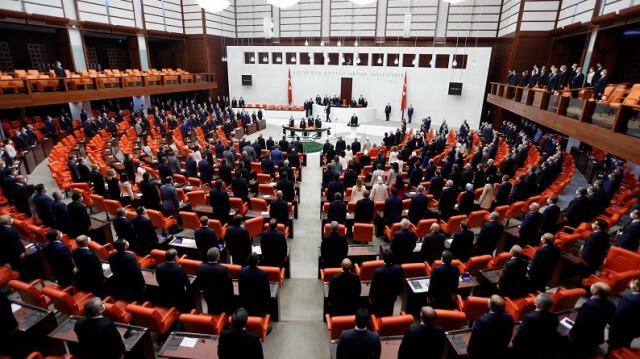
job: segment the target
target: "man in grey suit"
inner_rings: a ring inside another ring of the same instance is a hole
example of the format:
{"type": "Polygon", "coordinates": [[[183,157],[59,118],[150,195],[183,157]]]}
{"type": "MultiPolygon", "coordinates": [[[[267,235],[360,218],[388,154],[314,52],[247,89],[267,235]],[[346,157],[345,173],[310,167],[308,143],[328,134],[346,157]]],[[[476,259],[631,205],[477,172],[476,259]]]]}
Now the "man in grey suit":
{"type": "MultiPolygon", "coordinates": [[[[173,186],[173,177],[166,177],[164,180],[164,185],[162,185],[160,189],[162,201],[162,212],[164,216],[174,216],[175,219],[179,220],[179,215],[178,215],[180,204],[178,197],[177,190],[173,186]]],[[[182,229],[176,228],[175,229],[176,232],[182,229]]]]}
{"type": "Polygon", "coordinates": [[[174,174],[181,174],[182,170],[180,162],[175,153],[176,152],[170,151],[168,157],[168,162],[169,166],[174,174]]]}

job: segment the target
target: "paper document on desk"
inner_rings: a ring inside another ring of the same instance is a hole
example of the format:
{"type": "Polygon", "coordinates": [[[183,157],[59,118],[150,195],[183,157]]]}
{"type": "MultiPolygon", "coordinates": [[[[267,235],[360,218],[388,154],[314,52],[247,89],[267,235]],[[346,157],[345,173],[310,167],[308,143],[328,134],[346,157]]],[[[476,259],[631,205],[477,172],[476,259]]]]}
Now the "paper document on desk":
{"type": "Polygon", "coordinates": [[[180,346],[184,347],[193,348],[196,346],[198,340],[197,338],[193,338],[185,337],[180,344],[180,346]]]}
{"type": "Polygon", "coordinates": [[[560,322],[561,325],[569,329],[572,329],[573,325],[575,324],[573,320],[572,320],[568,317],[564,317],[560,322]]]}
{"type": "Polygon", "coordinates": [[[21,309],[22,307],[20,305],[13,303],[11,303],[12,314],[13,313],[14,313],[21,309]]]}
{"type": "Polygon", "coordinates": [[[429,281],[413,280],[415,281],[410,281],[410,284],[412,288],[414,293],[424,293],[428,292],[429,286],[429,281]]]}
{"type": "Polygon", "coordinates": [[[109,268],[110,270],[110,266],[109,263],[103,263],[105,262],[101,263],[102,269],[104,271],[108,270],[109,268]]]}

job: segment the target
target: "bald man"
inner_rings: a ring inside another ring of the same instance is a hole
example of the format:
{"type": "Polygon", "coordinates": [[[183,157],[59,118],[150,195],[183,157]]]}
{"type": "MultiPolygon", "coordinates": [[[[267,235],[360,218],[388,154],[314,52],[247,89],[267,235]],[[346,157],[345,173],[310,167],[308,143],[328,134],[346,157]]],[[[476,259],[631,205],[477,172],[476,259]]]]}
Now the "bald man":
{"type": "Polygon", "coordinates": [[[519,229],[519,244],[523,246],[529,245],[533,246],[537,246],[539,240],[540,232],[540,228],[544,219],[543,214],[539,212],[540,206],[539,204],[534,202],[530,204],[529,208],[529,212],[526,213],[522,222],[519,229]]]}
{"type": "Polygon", "coordinates": [[[499,279],[497,286],[501,294],[512,299],[515,298],[520,298],[525,296],[528,288],[526,279],[528,262],[527,257],[523,255],[523,248],[515,244],[510,251],[512,258],[510,259],[504,264],[502,273],[499,279]]]}
{"type": "Polygon", "coordinates": [[[408,329],[403,338],[398,353],[398,359],[422,358],[423,359],[438,359],[442,357],[446,337],[442,328],[433,326],[438,314],[432,307],[426,306],[421,309],[420,319],[421,318],[420,324],[413,325],[408,329]]]}
{"type": "Polygon", "coordinates": [[[611,323],[617,307],[610,301],[607,298],[611,291],[609,286],[601,282],[597,282],[590,287],[591,298],[584,303],[578,310],[578,314],[575,320],[575,323],[570,332],[569,336],[572,342],[572,350],[581,357],[591,355],[600,344],[604,342],[604,331],[606,326],[611,323]]]}
{"type": "Polygon", "coordinates": [[[352,271],[352,261],[348,258],[344,258],[341,264],[342,271],[332,277],[329,287],[328,299],[330,306],[330,311],[332,316],[347,315],[352,315],[356,313],[361,292],[361,283],[358,274],[352,271]]]}
{"type": "Polygon", "coordinates": [[[474,324],[467,348],[468,356],[473,359],[492,359],[502,357],[506,351],[513,334],[514,322],[512,316],[504,311],[505,305],[504,299],[498,295],[492,295],[488,301],[489,312],[478,318],[474,324]]]}

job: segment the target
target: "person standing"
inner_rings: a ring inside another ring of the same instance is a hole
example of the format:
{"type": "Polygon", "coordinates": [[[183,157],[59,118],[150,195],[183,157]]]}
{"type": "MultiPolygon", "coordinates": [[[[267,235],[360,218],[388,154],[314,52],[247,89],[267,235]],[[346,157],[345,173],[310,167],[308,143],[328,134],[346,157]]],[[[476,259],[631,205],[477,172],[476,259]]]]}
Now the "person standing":
{"type": "Polygon", "coordinates": [[[604,342],[604,331],[607,324],[611,324],[613,318],[617,307],[611,302],[607,298],[611,291],[609,286],[601,282],[597,282],[590,286],[591,297],[578,309],[578,313],[574,324],[569,333],[569,337],[571,341],[572,352],[578,355],[578,357],[584,357],[588,356],[594,352],[595,348],[604,342]]]}
{"type": "Polygon", "coordinates": [[[559,321],[557,316],[549,311],[553,304],[553,299],[547,294],[543,292],[534,299],[535,310],[524,316],[513,340],[513,350],[516,358],[535,359],[549,358],[552,351],[558,335],[557,329],[559,321]]]}
{"type": "Polygon", "coordinates": [[[443,329],[434,325],[437,315],[436,311],[432,307],[426,306],[421,308],[420,319],[420,323],[410,327],[404,335],[398,351],[398,359],[412,359],[416,358],[429,359],[440,359],[443,353],[446,339],[443,329]]]}
{"type": "Polygon", "coordinates": [[[640,318],[640,277],[636,277],[630,281],[629,287],[632,293],[623,297],[618,304],[613,318],[611,322],[611,326],[609,332],[609,351],[625,347],[630,348],[632,340],[640,336],[640,329],[637,324],[637,318],[640,318]]]}
{"type": "Polygon", "coordinates": [[[393,310],[395,301],[398,295],[402,294],[403,284],[403,276],[401,266],[393,263],[394,253],[389,249],[385,249],[383,252],[384,265],[374,271],[369,294],[369,302],[373,305],[373,309],[376,316],[389,316],[393,315],[393,310]]]}
{"type": "Polygon", "coordinates": [[[232,308],[234,291],[232,279],[226,266],[219,264],[220,250],[216,247],[212,247],[207,251],[206,260],[208,261],[199,266],[196,279],[198,286],[203,292],[203,296],[207,304],[207,313],[211,314],[230,313],[232,308]]]}
{"type": "Polygon", "coordinates": [[[359,308],[356,313],[356,328],[349,330],[344,330],[340,336],[337,347],[336,354],[336,359],[379,359],[381,352],[381,344],[379,336],[375,333],[366,328],[370,319],[368,310],[365,308],[359,308]]]}
{"type": "Polygon", "coordinates": [[[247,262],[248,266],[240,269],[238,285],[240,300],[242,304],[252,316],[264,317],[268,311],[268,304],[271,298],[271,293],[270,284],[266,272],[258,267],[259,257],[255,252],[248,255],[247,262]]]}
{"type": "Polygon", "coordinates": [[[386,121],[389,121],[391,111],[391,107],[389,103],[385,106],[384,113],[385,111],[386,121]]]}
{"type": "Polygon", "coordinates": [[[352,261],[348,258],[344,258],[341,264],[342,271],[332,277],[329,285],[328,300],[330,307],[331,316],[352,315],[356,312],[361,293],[361,283],[359,275],[352,271],[352,261]]]}
{"type": "Polygon", "coordinates": [[[241,307],[236,310],[231,317],[231,329],[223,331],[218,340],[218,345],[217,354],[220,359],[233,359],[242,358],[263,359],[262,345],[258,336],[246,330],[246,327],[249,316],[247,310],[241,307]]]}
{"type": "Polygon", "coordinates": [[[100,298],[94,297],[85,302],[84,307],[84,313],[86,317],[78,320],[74,326],[74,331],[77,336],[79,344],[79,348],[83,358],[110,359],[121,358],[125,352],[125,347],[123,343],[122,338],[115,325],[110,319],[103,317],[105,306],[100,298]]]}
{"type": "Polygon", "coordinates": [[[489,312],[478,318],[474,324],[467,347],[467,353],[471,359],[482,359],[501,358],[506,351],[513,334],[514,321],[511,315],[505,312],[505,303],[503,298],[498,295],[492,295],[488,302],[489,312]]]}

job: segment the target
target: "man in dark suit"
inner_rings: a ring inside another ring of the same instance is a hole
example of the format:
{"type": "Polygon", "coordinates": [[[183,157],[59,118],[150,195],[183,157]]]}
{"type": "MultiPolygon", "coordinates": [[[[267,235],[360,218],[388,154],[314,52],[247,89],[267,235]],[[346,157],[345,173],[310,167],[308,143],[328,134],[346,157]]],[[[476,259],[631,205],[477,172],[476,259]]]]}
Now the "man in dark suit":
{"type": "Polygon", "coordinates": [[[93,165],[92,170],[90,174],[90,181],[93,186],[93,191],[97,194],[106,198],[107,192],[105,185],[104,176],[99,172],[99,168],[97,165],[93,165]]]}
{"type": "Polygon", "coordinates": [[[263,359],[262,346],[259,337],[252,333],[246,330],[246,325],[248,320],[249,314],[244,308],[238,308],[231,317],[231,330],[226,330],[222,332],[218,341],[218,347],[217,354],[220,359],[231,359],[242,358],[263,359]]]}
{"type": "Polygon", "coordinates": [[[330,201],[334,201],[335,199],[335,194],[340,192],[341,196],[344,192],[344,187],[343,183],[339,180],[340,175],[338,173],[334,173],[333,176],[333,181],[329,182],[327,188],[327,200],[330,201]]]}
{"type": "Polygon", "coordinates": [[[590,207],[588,199],[586,198],[587,190],[584,188],[579,188],[576,192],[576,196],[569,204],[565,210],[565,216],[568,222],[569,226],[576,228],[584,221],[586,220],[589,215],[590,211],[590,207]]]}
{"type": "Polygon", "coordinates": [[[333,276],[329,285],[328,300],[330,307],[330,312],[332,316],[351,315],[355,314],[358,307],[361,291],[361,283],[358,274],[352,271],[352,263],[350,259],[344,258],[341,264],[342,272],[333,276]]]}
{"type": "Polygon", "coordinates": [[[200,173],[200,178],[203,184],[208,184],[212,181],[213,177],[213,171],[211,165],[207,160],[203,158],[202,160],[198,162],[198,166],[200,173]]]}
{"type": "Polygon", "coordinates": [[[518,245],[514,245],[510,251],[512,258],[507,261],[503,266],[503,270],[498,282],[497,287],[502,295],[511,298],[520,298],[524,296],[527,290],[526,281],[527,268],[528,262],[525,256],[523,256],[523,249],[518,245]]]}
{"type": "Polygon", "coordinates": [[[197,177],[198,175],[198,166],[196,161],[193,157],[195,153],[191,153],[187,158],[185,163],[186,171],[186,176],[189,177],[197,177]]]}
{"type": "Polygon", "coordinates": [[[59,78],[66,78],[67,76],[65,70],[59,61],[56,61],[55,65],[53,67],[54,72],[56,77],[59,78]]]}
{"type": "Polygon", "coordinates": [[[385,249],[383,252],[384,265],[378,268],[374,271],[369,294],[369,301],[373,306],[374,314],[379,317],[384,316],[389,316],[393,315],[393,311],[394,303],[398,295],[402,294],[403,284],[403,275],[401,266],[393,263],[394,253],[389,249],[385,249]]]}
{"type": "Polygon", "coordinates": [[[585,271],[583,275],[588,276],[599,270],[606,256],[610,246],[610,238],[607,232],[607,224],[603,219],[598,219],[591,225],[594,231],[589,235],[581,249],[581,256],[585,271]]]}
{"type": "Polygon", "coordinates": [[[557,203],[559,198],[555,195],[548,198],[547,202],[547,206],[542,214],[543,217],[542,222],[540,225],[540,231],[543,233],[548,233],[546,232],[555,233],[556,232],[558,219],[561,211],[557,203]]]}
{"type": "Polygon", "coordinates": [[[338,267],[344,258],[346,258],[348,253],[348,245],[346,237],[338,232],[339,227],[339,223],[335,221],[330,223],[331,232],[324,236],[321,243],[321,254],[323,267],[326,268],[338,267]]]}
{"type": "Polygon", "coordinates": [[[91,225],[91,219],[87,211],[85,206],[82,202],[83,199],[83,195],[75,191],[72,195],[72,201],[67,207],[70,221],[69,232],[70,237],[77,237],[82,234],[85,235],[89,233],[91,225]]]}
{"type": "Polygon", "coordinates": [[[638,250],[640,239],[640,210],[636,209],[632,211],[630,216],[632,220],[629,224],[622,229],[620,235],[618,239],[618,245],[622,248],[635,252],[638,250]]]}
{"type": "Polygon", "coordinates": [[[73,284],[74,278],[78,271],[76,267],[68,247],[61,241],[63,233],[55,229],[51,229],[45,235],[48,241],[48,243],[44,246],[43,251],[50,265],[50,270],[55,276],[59,285],[64,288],[73,284]]]}
{"type": "Polygon", "coordinates": [[[262,254],[262,264],[265,266],[271,266],[280,268],[284,267],[287,260],[287,242],[284,233],[277,229],[278,222],[275,218],[271,218],[269,222],[269,230],[263,231],[260,242],[260,246],[262,254]]]}
{"type": "Polygon", "coordinates": [[[290,224],[289,223],[289,216],[288,203],[283,199],[283,195],[282,191],[276,191],[276,199],[270,204],[269,209],[269,214],[270,218],[276,219],[278,223],[286,225],[290,224]]]}
{"type": "Polygon", "coordinates": [[[434,196],[434,198],[440,198],[441,193],[442,189],[444,186],[444,179],[440,176],[441,172],[439,168],[435,172],[435,176],[431,177],[430,180],[430,184],[428,194],[430,194],[434,196]]]}
{"type": "Polygon", "coordinates": [[[555,345],[558,335],[557,331],[558,323],[558,317],[549,311],[553,304],[553,299],[547,294],[543,292],[535,298],[534,303],[536,310],[531,312],[524,316],[519,327],[516,335],[513,340],[513,349],[515,357],[529,359],[541,359],[550,357],[555,345]]]}
{"type": "Polygon", "coordinates": [[[211,314],[230,313],[232,309],[234,292],[232,279],[226,266],[219,264],[220,250],[216,247],[212,247],[207,251],[206,262],[199,266],[196,279],[198,286],[203,292],[203,296],[207,304],[207,313],[211,314]]]}
{"type": "Polygon", "coordinates": [[[500,215],[497,211],[490,214],[490,221],[483,224],[474,244],[475,246],[475,255],[479,255],[492,254],[495,249],[496,249],[497,243],[503,233],[504,227],[499,221],[500,215]]]}
{"type": "Polygon", "coordinates": [[[381,350],[381,343],[378,335],[366,328],[369,322],[369,311],[365,308],[359,308],[356,313],[356,328],[343,331],[338,342],[336,354],[336,359],[375,359],[380,358],[381,350]]]}
{"type": "Polygon", "coordinates": [[[386,121],[389,121],[390,113],[391,111],[391,107],[389,103],[385,106],[384,113],[385,111],[386,121]]]}
{"type": "Polygon", "coordinates": [[[193,298],[189,295],[190,287],[189,279],[183,268],[176,263],[178,255],[176,250],[172,248],[165,251],[165,262],[157,265],[156,270],[156,277],[162,296],[163,305],[168,308],[174,307],[183,313],[188,313],[193,306],[193,298]]]}
{"type": "Polygon", "coordinates": [[[152,224],[150,219],[146,217],[147,211],[143,206],[139,206],[136,210],[137,216],[134,217],[132,221],[132,225],[137,236],[136,242],[134,248],[136,250],[136,254],[141,255],[147,255],[158,244],[158,237],[152,224]]]}
{"type": "Polygon", "coordinates": [[[543,245],[540,249],[537,250],[531,263],[528,272],[530,291],[534,292],[537,291],[546,292],[546,286],[551,279],[553,271],[560,257],[560,250],[554,244],[555,237],[552,233],[547,232],[541,237],[543,245]]]}
{"type": "Polygon", "coordinates": [[[537,246],[540,236],[540,227],[544,218],[543,214],[539,212],[540,205],[536,202],[532,202],[529,207],[529,211],[524,216],[523,220],[520,225],[519,230],[519,244],[522,246],[528,245],[533,246],[537,246]]]}
{"type": "Polygon", "coordinates": [[[445,247],[445,236],[440,230],[440,226],[435,223],[431,225],[430,230],[431,233],[426,236],[423,240],[419,255],[422,260],[426,261],[430,264],[434,261],[440,258],[445,247]]]}
{"type": "Polygon", "coordinates": [[[85,318],[80,319],[75,323],[74,330],[79,343],[79,350],[83,358],[110,359],[122,358],[125,353],[125,347],[121,336],[113,322],[102,315],[105,309],[104,305],[99,297],[94,297],[85,302],[84,309],[85,318]]]}
{"type": "Polygon", "coordinates": [[[32,215],[29,203],[29,195],[27,191],[27,187],[24,176],[20,175],[15,177],[15,183],[10,193],[12,192],[14,205],[18,211],[25,214],[29,217],[33,216],[32,215]]]}
{"type": "Polygon", "coordinates": [[[578,96],[578,89],[582,88],[584,81],[585,78],[581,67],[579,67],[573,72],[574,76],[572,80],[571,80],[569,85],[571,89],[575,89],[575,91],[572,91],[571,94],[572,98],[577,98],[578,96]]]}
{"type": "Polygon", "coordinates": [[[408,219],[404,218],[400,221],[402,229],[394,234],[391,240],[390,248],[393,252],[395,256],[395,263],[401,264],[410,262],[414,249],[416,246],[416,236],[414,231],[409,230],[411,223],[408,219]]]}
{"type": "Polygon", "coordinates": [[[251,252],[251,238],[247,229],[241,226],[243,218],[241,215],[236,214],[233,218],[233,224],[226,231],[224,239],[228,250],[232,257],[234,264],[238,264],[242,266],[245,266],[247,262],[247,257],[251,252]]]}
{"type": "Polygon", "coordinates": [[[618,304],[613,318],[611,322],[611,326],[609,332],[609,351],[625,347],[630,349],[632,340],[640,336],[640,329],[637,324],[637,320],[640,316],[640,277],[636,277],[630,281],[629,286],[631,290],[630,294],[623,297],[618,304]]]}
{"type": "Polygon", "coordinates": [[[251,316],[258,316],[263,317],[266,315],[268,306],[271,296],[270,286],[266,272],[258,267],[259,257],[255,252],[248,255],[247,262],[248,266],[241,269],[240,271],[238,284],[240,300],[242,304],[247,310],[251,316]]]}
{"type": "Polygon", "coordinates": [[[223,189],[223,181],[219,179],[215,181],[215,188],[212,188],[209,192],[209,203],[213,208],[213,214],[216,219],[220,220],[223,224],[228,222],[230,208],[229,195],[227,191],[223,189]]]}
{"type": "Polygon", "coordinates": [[[461,231],[454,234],[451,242],[450,249],[454,259],[458,259],[462,262],[466,262],[471,257],[473,249],[474,234],[469,228],[469,224],[465,219],[460,223],[461,231]]]}
{"type": "Polygon", "coordinates": [[[429,359],[441,359],[446,341],[446,337],[443,329],[434,325],[437,315],[436,311],[431,306],[426,306],[421,309],[420,317],[421,322],[410,327],[404,335],[398,351],[398,359],[412,359],[416,358],[429,359]]]}
{"type": "Polygon", "coordinates": [[[560,75],[559,75],[557,70],[553,70],[553,72],[550,76],[547,83],[547,87],[548,91],[552,92],[558,89],[559,89],[560,83],[560,75]]]}
{"type": "Polygon", "coordinates": [[[594,89],[594,98],[597,100],[601,100],[604,91],[608,84],[609,79],[608,81],[607,71],[606,69],[602,69],[601,74],[602,76],[595,82],[594,89]]]}
{"type": "Polygon", "coordinates": [[[23,261],[26,256],[25,252],[26,252],[24,245],[20,239],[18,231],[12,227],[13,219],[8,215],[2,215],[0,218],[0,264],[9,263],[14,271],[18,271],[23,277],[23,261]]]}
{"type": "Polygon", "coordinates": [[[146,171],[143,175],[143,179],[138,185],[139,190],[142,195],[142,204],[147,208],[156,210],[160,209],[161,202],[159,193],[158,188],[156,184],[150,181],[150,174],[146,171]]]}
{"type": "Polygon", "coordinates": [[[110,286],[116,298],[131,302],[132,301],[139,300],[146,286],[140,267],[134,255],[126,251],[129,246],[128,241],[119,239],[114,244],[115,252],[110,254],[108,260],[113,275],[110,279],[110,286]]]}
{"type": "Polygon", "coordinates": [[[56,191],[57,192],[53,192],[53,202],[51,205],[51,209],[55,219],[54,224],[54,228],[64,232],[69,232],[70,222],[69,214],[67,206],[62,200],[62,196],[60,192],[56,191]]]}
{"type": "Polygon", "coordinates": [[[201,216],[199,220],[200,220],[201,227],[197,228],[194,232],[194,237],[198,251],[202,260],[205,261],[207,257],[207,253],[209,249],[218,246],[218,239],[215,230],[208,226],[209,220],[208,216],[201,216]]]}
{"type": "Polygon", "coordinates": [[[88,246],[90,238],[85,235],[81,235],[76,238],[76,241],[78,247],[73,250],[72,255],[74,262],[79,270],[75,280],[76,289],[83,291],[95,293],[94,294],[99,296],[102,292],[102,286],[105,280],[105,279],[100,261],[96,255],[88,246]]]}
{"type": "Polygon", "coordinates": [[[606,326],[611,323],[616,311],[616,305],[610,302],[607,298],[611,291],[609,286],[601,282],[597,282],[590,287],[591,297],[577,309],[578,313],[574,324],[569,333],[569,337],[572,343],[571,347],[574,354],[578,357],[586,357],[593,353],[598,346],[604,342],[604,331],[606,326]]]}
{"type": "Polygon", "coordinates": [[[447,250],[443,251],[441,256],[442,264],[433,268],[429,284],[429,288],[427,294],[428,303],[435,308],[440,309],[452,309],[455,305],[455,301],[459,280],[460,272],[458,267],[451,264],[453,257],[451,252],[447,250]]]}
{"type": "Polygon", "coordinates": [[[474,324],[470,338],[467,347],[467,351],[470,358],[475,359],[479,358],[484,359],[501,358],[505,353],[513,334],[514,322],[512,316],[504,311],[505,303],[503,298],[497,295],[492,295],[488,302],[490,312],[478,318],[474,324]]]}
{"type": "Polygon", "coordinates": [[[334,201],[329,204],[328,213],[328,221],[336,221],[341,224],[345,224],[347,215],[347,207],[346,203],[342,199],[342,193],[334,193],[334,201]]]}
{"type": "Polygon", "coordinates": [[[385,201],[383,216],[387,226],[391,227],[395,223],[399,222],[402,216],[403,205],[402,200],[397,194],[397,189],[395,186],[391,188],[391,194],[385,201]]]}
{"type": "Polygon", "coordinates": [[[512,203],[520,201],[526,200],[528,194],[527,190],[527,186],[524,180],[524,175],[519,175],[516,182],[511,191],[509,198],[509,203],[512,203]]]}
{"type": "Polygon", "coordinates": [[[411,200],[408,212],[408,217],[411,222],[415,225],[426,216],[428,203],[428,198],[424,194],[424,186],[419,185],[416,190],[415,194],[411,196],[411,200]]]}
{"type": "Polygon", "coordinates": [[[458,190],[454,187],[454,183],[451,179],[446,182],[446,187],[442,191],[438,203],[438,209],[440,213],[441,219],[446,222],[450,218],[454,211],[455,206],[457,202],[458,190]]]}
{"type": "Polygon", "coordinates": [[[132,243],[136,243],[136,235],[131,221],[127,218],[126,211],[124,208],[121,207],[116,210],[117,217],[113,221],[113,225],[118,239],[124,239],[132,243]]]}
{"type": "Polygon", "coordinates": [[[500,206],[509,204],[509,196],[511,192],[512,186],[509,180],[509,176],[505,174],[502,178],[502,182],[497,188],[495,194],[494,201],[496,206],[500,206]]]}
{"type": "Polygon", "coordinates": [[[354,223],[371,223],[373,219],[375,211],[375,203],[369,198],[370,194],[369,190],[364,190],[363,194],[363,198],[357,201],[354,214],[354,223]]]}

